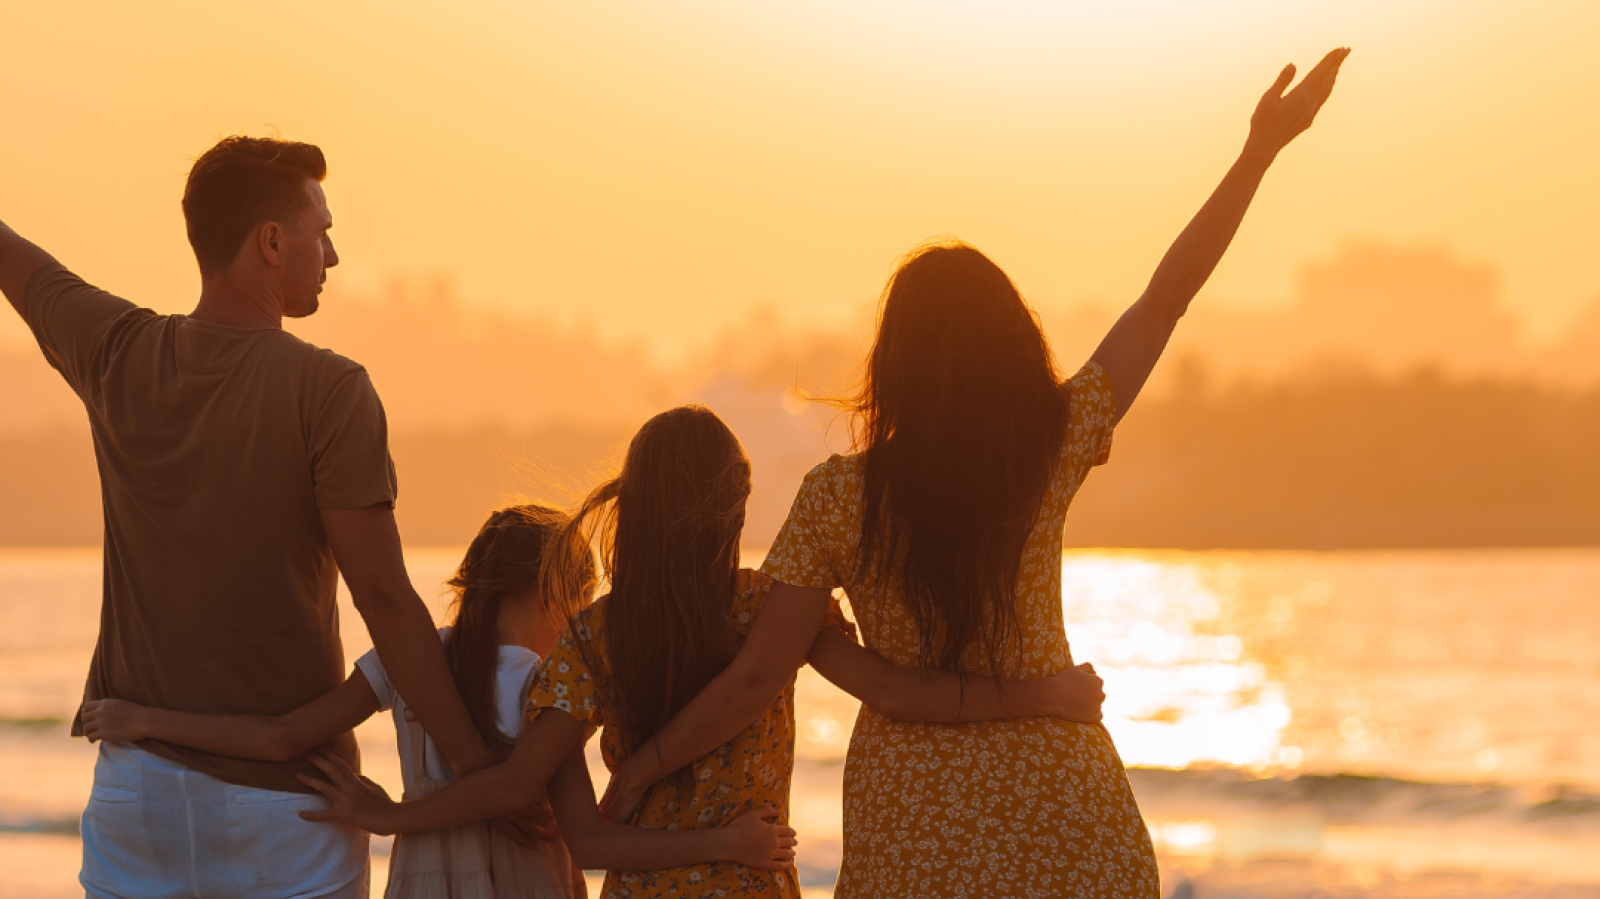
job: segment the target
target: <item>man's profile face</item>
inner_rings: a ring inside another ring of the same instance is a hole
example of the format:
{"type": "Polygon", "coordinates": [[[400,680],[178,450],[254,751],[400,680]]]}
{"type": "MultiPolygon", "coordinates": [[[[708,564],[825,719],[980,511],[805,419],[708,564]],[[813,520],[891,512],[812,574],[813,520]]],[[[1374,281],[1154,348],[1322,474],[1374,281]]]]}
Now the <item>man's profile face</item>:
{"type": "Polygon", "coordinates": [[[305,183],[310,203],[300,209],[284,232],[284,316],[294,318],[309,316],[317,310],[322,285],[326,278],[326,270],[338,264],[338,257],[329,236],[332,220],[322,186],[309,177],[305,183]]]}

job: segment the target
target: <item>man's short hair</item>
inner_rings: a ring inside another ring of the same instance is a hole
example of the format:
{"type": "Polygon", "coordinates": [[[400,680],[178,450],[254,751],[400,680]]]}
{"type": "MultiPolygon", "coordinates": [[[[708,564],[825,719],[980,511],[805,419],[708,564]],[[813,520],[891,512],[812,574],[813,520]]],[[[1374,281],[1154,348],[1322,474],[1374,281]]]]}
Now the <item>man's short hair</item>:
{"type": "Polygon", "coordinates": [[[322,150],[311,144],[267,138],[232,136],[223,139],[197,159],[189,174],[182,203],[189,239],[203,274],[223,269],[231,264],[248,236],[264,221],[282,221],[309,203],[304,187],[307,177],[320,182],[326,177],[326,163],[322,150]]]}

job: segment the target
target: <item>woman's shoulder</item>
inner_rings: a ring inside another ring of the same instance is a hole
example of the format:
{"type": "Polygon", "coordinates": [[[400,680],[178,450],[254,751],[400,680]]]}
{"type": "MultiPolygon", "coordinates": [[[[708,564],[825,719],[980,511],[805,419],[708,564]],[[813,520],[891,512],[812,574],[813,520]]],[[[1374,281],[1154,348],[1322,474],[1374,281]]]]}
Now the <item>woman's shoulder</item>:
{"type": "Polygon", "coordinates": [[[1096,416],[1105,414],[1115,407],[1114,391],[1108,375],[1098,362],[1089,360],[1062,386],[1069,400],[1071,424],[1076,425],[1096,416]]]}
{"type": "Polygon", "coordinates": [[[562,635],[562,642],[570,642],[572,636],[588,642],[604,635],[605,624],[609,593],[596,599],[572,617],[568,631],[562,635]]]}
{"type": "Polygon", "coordinates": [[[737,574],[735,584],[735,593],[731,611],[735,625],[741,633],[747,633],[755,616],[768,596],[773,582],[772,577],[756,569],[741,568],[737,574]]]}
{"type": "Polygon", "coordinates": [[[827,459],[813,467],[804,478],[801,489],[802,493],[827,493],[840,494],[859,488],[864,474],[864,456],[860,453],[834,454],[827,459]]]}
{"type": "Polygon", "coordinates": [[[1090,360],[1062,386],[1068,403],[1068,420],[1060,454],[1064,471],[1076,472],[1078,476],[1065,478],[1061,483],[1074,490],[1089,467],[1107,462],[1115,420],[1116,403],[1113,386],[1107,374],[1098,362],[1090,360]]]}

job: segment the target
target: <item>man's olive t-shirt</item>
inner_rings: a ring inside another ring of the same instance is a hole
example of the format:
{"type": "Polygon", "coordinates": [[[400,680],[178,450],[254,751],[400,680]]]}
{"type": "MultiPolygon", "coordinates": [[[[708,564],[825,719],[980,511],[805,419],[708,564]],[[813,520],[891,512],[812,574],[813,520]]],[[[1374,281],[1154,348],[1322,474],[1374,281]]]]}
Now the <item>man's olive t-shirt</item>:
{"type": "MultiPolygon", "coordinates": [[[[351,509],[394,503],[396,484],[381,404],[363,367],[277,329],[236,329],[145,309],[88,285],[56,263],[33,274],[24,296],[23,315],[48,358],[83,401],[90,421],[101,482],[105,526],[102,620],[83,698],[119,698],[165,709],[208,714],[282,715],[336,687],[345,675],[335,595],[338,572],[320,519],[320,509],[351,509]]],[[[273,790],[309,792],[293,775],[314,770],[302,761],[278,763],[233,759],[154,740],[140,747],[230,783],[273,790]]],[[[357,759],[354,737],[347,732],[330,747],[354,764],[357,759]]]]}

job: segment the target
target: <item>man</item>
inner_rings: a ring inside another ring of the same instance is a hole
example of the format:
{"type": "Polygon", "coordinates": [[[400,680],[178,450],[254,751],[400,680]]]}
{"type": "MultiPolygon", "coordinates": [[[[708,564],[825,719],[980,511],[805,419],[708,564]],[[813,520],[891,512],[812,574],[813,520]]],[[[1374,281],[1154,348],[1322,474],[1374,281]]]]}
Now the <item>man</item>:
{"type": "MultiPolygon", "coordinates": [[[[190,315],[163,316],[85,284],[45,252],[0,223],[0,287],[88,411],[100,474],[105,523],[102,622],[84,693],[85,701],[108,697],[198,713],[283,714],[335,687],[345,676],[334,592],[341,569],[393,682],[458,773],[493,761],[453,687],[430,615],[406,576],[393,514],[396,486],[381,403],[362,366],[284,333],[281,319],[313,314],[327,270],[338,263],[324,191],[325,157],[315,145],[235,136],[218,143],[193,165],[182,202],[189,236],[202,275],[201,297],[190,315]]],[[[90,897],[366,896],[367,835],[297,816],[324,803],[294,775],[316,773],[308,764],[236,760],[160,742],[100,745],[91,800],[83,815],[83,885],[90,897]]],[[[356,741],[347,733],[326,748],[356,765],[356,741]]]]}

